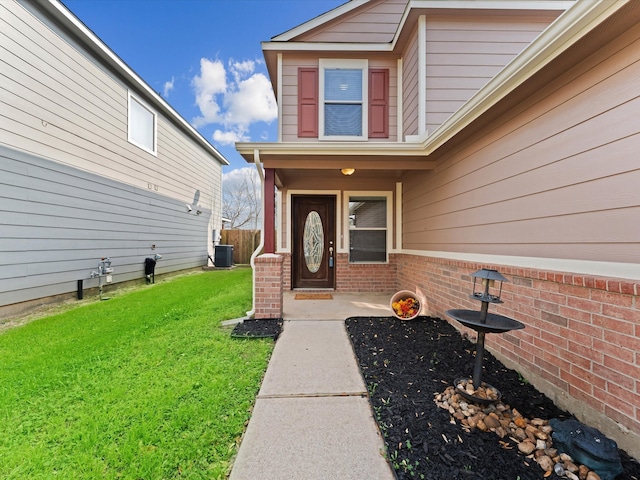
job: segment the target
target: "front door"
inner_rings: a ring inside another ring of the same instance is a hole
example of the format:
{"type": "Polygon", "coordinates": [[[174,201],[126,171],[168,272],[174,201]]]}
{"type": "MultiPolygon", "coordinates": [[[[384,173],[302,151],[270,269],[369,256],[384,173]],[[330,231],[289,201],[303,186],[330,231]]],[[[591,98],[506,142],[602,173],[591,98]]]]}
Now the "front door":
{"type": "Polygon", "coordinates": [[[335,284],[335,221],[336,197],[328,195],[306,196],[298,195],[292,197],[293,250],[292,255],[292,288],[334,288],[335,284]]]}

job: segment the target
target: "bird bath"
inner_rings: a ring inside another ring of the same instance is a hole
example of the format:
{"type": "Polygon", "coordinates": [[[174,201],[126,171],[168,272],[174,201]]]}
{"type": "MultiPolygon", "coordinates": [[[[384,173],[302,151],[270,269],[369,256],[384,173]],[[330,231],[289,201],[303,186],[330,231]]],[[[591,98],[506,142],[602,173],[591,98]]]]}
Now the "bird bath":
{"type": "Polygon", "coordinates": [[[475,395],[464,388],[459,388],[464,379],[455,379],[455,390],[468,400],[485,404],[500,400],[501,394],[496,388],[482,382],[482,366],[483,362],[485,334],[490,333],[503,333],[513,330],[522,329],[526,326],[518,321],[499,314],[488,313],[489,303],[502,303],[501,299],[502,283],[507,279],[495,270],[483,269],[471,275],[474,279],[474,291],[470,297],[481,302],[481,307],[480,311],[460,309],[447,310],[447,315],[469,328],[477,332],[478,336],[476,344],[476,357],[472,381],[473,389],[477,392],[482,386],[488,391],[495,391],[495,398],[486,398],[475,395]],[[500,282],[500,290],[497,296],[489,293],[489,288],[493,286],[496,280],[500,282]],[[484,291],[480,292],[475,291],[477,278],[481,278],[484,291]]]}

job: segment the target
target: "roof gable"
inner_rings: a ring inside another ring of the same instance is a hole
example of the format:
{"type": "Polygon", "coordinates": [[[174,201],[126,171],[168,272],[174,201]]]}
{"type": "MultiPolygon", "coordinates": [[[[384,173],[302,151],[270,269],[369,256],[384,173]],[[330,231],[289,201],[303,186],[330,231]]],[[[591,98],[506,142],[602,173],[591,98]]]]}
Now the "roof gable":
{"type": "MultiPolygon", "coordinates": [[[[308,22],[291,31],[287,41],[305,42],[345,43],[388,43],[392,42],[407,6],[408,0],[378,0],[356,1],[352,1],[327,13],[332,13],[333,17],[329,19],[319,17],[314,21],[308,22]]],[[[279,41],[284,40],[284,36],[274,37],[273,41],[279,41]]]]}

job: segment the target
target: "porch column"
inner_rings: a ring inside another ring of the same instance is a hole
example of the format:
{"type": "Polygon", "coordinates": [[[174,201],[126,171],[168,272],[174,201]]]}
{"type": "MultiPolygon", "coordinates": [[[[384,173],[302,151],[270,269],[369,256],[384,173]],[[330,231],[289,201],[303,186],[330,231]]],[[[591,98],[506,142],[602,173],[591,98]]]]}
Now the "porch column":
{"type": "Polygon", "coordinates": [[[265,168],[264,189],[264,233],[264,253],[268,254],[275,253],[275,173],[273,168],[265,168]]]}

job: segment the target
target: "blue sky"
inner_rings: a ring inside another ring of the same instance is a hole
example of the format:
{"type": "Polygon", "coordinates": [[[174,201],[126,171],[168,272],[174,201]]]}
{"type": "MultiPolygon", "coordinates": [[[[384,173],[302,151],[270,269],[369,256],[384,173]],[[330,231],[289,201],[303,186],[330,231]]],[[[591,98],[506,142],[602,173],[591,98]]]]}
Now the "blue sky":
{"type": "Polygon", "coordinates": [[[248,166],[233,147],[234,140],[253,141],[275,141],[277,137],[277,124],[275,104],[262,54],[261,43],[346,2],[346,0],[62,0],[63,4],[87,26],[145,81],[167,101],[232,163],[223,172],[248,166]]]}

